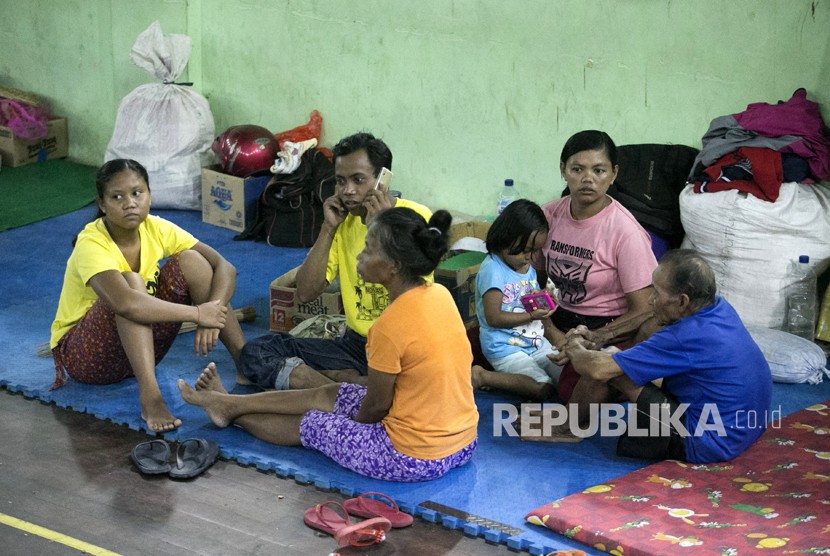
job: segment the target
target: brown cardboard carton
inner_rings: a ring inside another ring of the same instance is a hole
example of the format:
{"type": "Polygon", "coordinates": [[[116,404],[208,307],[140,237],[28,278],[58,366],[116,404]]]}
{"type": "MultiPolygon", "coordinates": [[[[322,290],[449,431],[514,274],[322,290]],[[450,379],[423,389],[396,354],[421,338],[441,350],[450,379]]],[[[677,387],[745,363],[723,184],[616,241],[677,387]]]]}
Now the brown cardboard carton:
{"type": "Polygon", "coordinates": [[[68,150],[67,122],[65,118],[56,118],[47,122],[47,135],[44,139],[32,140],[20,138],[8,127],[0,126],[0,155],[3,165],[9,167],[16,167],[35,162],[41,162],[47,160],[67,157],[68,150]]]}
{"type": "Polygon", "coordinates": [[[244,178],[222,173],[217,165],[202,169],[201,184],[202,196],[202,221],[218,226],[241,232],[256,218],[258,200],[271,177],[270,173],[255,175],[244,178]]]}
{"type": "Polygon", "coordinates": [[[306,319],[319,314],[343,314],[343,306],[339,288],[336,284],[332,284],[321,296],[314,300],[306,303],[298,303],[296,296],[296,274],[299,266],[272,281],[270,288],[270,331],[289,331],[295,326],[306,319]]]}

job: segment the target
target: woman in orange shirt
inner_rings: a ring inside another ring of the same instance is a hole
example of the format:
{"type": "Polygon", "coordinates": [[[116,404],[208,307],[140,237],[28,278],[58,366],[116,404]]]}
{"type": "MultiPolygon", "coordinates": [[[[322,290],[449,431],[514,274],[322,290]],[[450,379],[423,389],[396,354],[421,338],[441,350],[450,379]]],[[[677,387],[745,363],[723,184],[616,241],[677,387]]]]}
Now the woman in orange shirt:
{"type": "Polygon", "coordinates": [[[422,279],[436,268],[447,249],[451,217],[447,211],[437,211],[427,224],[419,214],[409,208],[393,208],[382,211],[369,224],[365,249],[358,255],[358,272],[364,281],[382,284],[389,291],[390,303],[367,333],[368,385],[334,384],[306,390],[273,391],[237,396],[226,393],[212,363],[196,381],[195,390],[180,380],[179,385],[184,401],[202,407],[216,426],[239,425],[258,438],[278,445],[301,445],[318,450],[350,470],[377,479],[405,482],[432,480],[469,461],[476,447],[478,416],[471,383],[472,354],[464,326],[449,292],[442,286],[422,279]]]}

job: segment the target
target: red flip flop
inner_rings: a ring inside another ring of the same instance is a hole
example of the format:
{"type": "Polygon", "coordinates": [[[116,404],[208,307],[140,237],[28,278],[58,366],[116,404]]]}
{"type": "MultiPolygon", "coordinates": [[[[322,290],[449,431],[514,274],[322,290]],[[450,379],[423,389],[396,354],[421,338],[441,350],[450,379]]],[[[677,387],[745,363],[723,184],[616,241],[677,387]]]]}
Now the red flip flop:
{"type": "Polygon", "coordinates": [[[352,524],[348,512],[343,505],[336,501],[327,501],[310,508],[304,512],[304,524],[332,535],[339,546],[367,546],[381,542],[385,539],[385,535],[391,527],[390,521],[382,517],[378,517],[352,524]],[[336,511],[326,506],[338,507],[342,512],[342,516],[336,511]]]}
{"type": "Polygon", "coordinates": [[[376,492],[369,492],[354,498],[349,499],[344,502],[345,509],[352,515],[369,518],[374,517],[382,517],[388,519],[394,528],[400,528],[408,526],[413,523],[413,517],[399,510],[398,506],[391,498],[384,494],[376,492]],[[381,499],[371,498],[368,496],[373,496],[381,499]]]}

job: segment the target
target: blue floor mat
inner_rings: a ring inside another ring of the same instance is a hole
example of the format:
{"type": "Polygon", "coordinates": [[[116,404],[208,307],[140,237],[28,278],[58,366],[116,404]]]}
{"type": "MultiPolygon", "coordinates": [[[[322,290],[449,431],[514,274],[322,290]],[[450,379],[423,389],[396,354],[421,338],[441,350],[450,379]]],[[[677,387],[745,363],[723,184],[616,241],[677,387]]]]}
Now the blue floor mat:
{"type": "MultiPolygon", "coordinates": [[[[216,429],[202,410],[183,404],[174,382],[180,377],[192,384],[208,360],[193,355],[191,334],[182,334],[157,370],[160,388],[173,413],[184,421],[182,427],[164,436],[172,440],[196,436],[213,439],[221,445],[221,456],[317,487],[336,490],[348,496],[357,492],[382,491],[396,500],[406,511],[506,546],[536,554],[576,547],[593,554],[598,553],[551,531],[525,523],[524,514],[542,505],[650,464],[615,456],[615,438],[593,438],[577,444],[528,444],[506,435],[494,436],[493,416],[495,404],[519,402],[508,396],[480,392],[475,395],[480,413],[479,446],[472,462],[436,481],[419,484],[398,484],[372,480],[343,469],[320,454],[303,448],[278,447],[259,441],[238,428],[216,429]]],[[[95,215],[92,206],[72,213],[0,233],[0,253],[6,263],[0,273],[6,294],[0,298],[0,350],[0,385],[12,391],[137,429],[143,429],[135,380],[107,386],[88,386],[71,381],[58,391],[48,391],[55,378],[52,359],[36,357],[36,348],[47,341],[73,236],[95,215]]],[[[177,223],[224,254],[238,268],[237,293],[232,302],[235,307],[251,305],[257,309],[257,320],[242,326],[248,338],[268,333],[269,285],[272,280],[303,261],[306,249],[276,248],[257,243],[231,241],[235,232],[202,223],[198,211],[153,211],[177,223]]],[[[783,415],[830,398],[830,381],[817,385],[774,385],[773,408],[780,408],[783,415]]],[[[233,388],[233,364],[227,351],[220,347],[212,355],[228,388],[233,388]]],[[[239,393],[251,390],[234,388],[239,393]]]]}

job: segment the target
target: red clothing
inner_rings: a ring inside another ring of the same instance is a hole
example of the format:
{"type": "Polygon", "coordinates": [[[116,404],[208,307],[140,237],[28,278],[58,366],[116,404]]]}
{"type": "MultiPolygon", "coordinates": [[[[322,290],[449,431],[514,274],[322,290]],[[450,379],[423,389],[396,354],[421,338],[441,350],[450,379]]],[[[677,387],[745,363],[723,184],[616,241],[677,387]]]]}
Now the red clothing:
{"type": "Polygon", "coordinates": [[[780,186],[783,181],[783,171],[781,153],[767,148],[743,147],[722,157],[716,162],[704,170],[704,174],[709,177],[712,181],[700,182],[695,182],[694,189],[695,193],[708,192],[716,192],[735,189],[749,193],[763,200],[775,202],[779,195],[780,186]],[[723,178],[723,170],[728,167],[738,165],[750,167],[752,180],[727,179],[723,178]]]}

